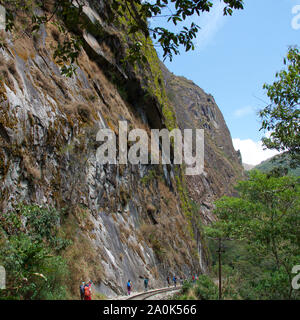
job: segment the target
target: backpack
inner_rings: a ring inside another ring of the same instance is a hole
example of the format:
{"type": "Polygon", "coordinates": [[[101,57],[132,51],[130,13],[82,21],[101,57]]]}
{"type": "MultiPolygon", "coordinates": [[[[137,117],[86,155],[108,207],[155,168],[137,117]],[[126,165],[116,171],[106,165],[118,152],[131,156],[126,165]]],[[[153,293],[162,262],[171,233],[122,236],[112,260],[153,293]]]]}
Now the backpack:
{"type": "Polygon", "coordinates": [[[86,297],[89,297],[91,294],[89,285],[88,287],[87,285],[84,289],[84,293],[86,297]]]}

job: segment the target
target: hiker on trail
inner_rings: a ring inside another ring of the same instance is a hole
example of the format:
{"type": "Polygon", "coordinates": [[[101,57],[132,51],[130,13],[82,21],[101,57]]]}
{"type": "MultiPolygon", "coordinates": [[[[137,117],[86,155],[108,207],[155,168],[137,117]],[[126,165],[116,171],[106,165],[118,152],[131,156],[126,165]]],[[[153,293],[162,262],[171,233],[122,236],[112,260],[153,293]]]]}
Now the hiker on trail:
{"type": "Polygon", "coordinates": [[[149,280],[148,277],[145,277],[144,280],[144,284],[145,290],[146,292],[148,288],[148,284],[149,280]]]}
{"type": "Polygon", "coordinates": [[[174,275],[173,280],[175,288],[176,287],[177,281],[176,275],[174,275]]]}
{"type": "Polygon", "coordinates": [[[132,289],[132,285],[131,280],[128,280],[127,285],[127,290],[129,296],[130,294],[132,289]]]}
{"type": "Polygon", "coordinates": [[[84,291],[85,283],[86,282],[82,282],[82,284],[80,286],[80,296],[81,300],[84,300],[85,294],[85,289],[84,291]]]}
{"type": "Polygon", "coordinates": [[[167,276],[167,280],[168,288],[170,285],[170,278],[171,277],[167,276]]]}
{"type": "Polygon", "coordinates": [[[85,285],[84,290],[84,300],[91,300],[91,284],[92,284],[91,280],[85,285]]]}
{"type": "Polygon", "coordinates": [[[193,274],[192,278],[192,282],[195,283],[195,276],[193,274]]]}

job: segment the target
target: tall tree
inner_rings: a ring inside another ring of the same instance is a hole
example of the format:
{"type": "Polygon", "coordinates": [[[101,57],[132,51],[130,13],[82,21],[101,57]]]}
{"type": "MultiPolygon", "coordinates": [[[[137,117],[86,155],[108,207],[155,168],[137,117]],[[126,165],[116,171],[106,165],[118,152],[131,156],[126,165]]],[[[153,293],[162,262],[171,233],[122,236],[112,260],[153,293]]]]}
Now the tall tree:
{"type": "Polygon", "coordinates": [[[277,80],[271,85],[265,84],[264,87],[271,102],[268,106],[261,110],[259,114],[262,120],[261,130],[266,130],[270,132],[270,138],[263,138],[263,144],[270,149],[275,149],[279,151],[288,151],[292,158],[292,166],[300,165],[300,80],[300,50],[296,47],[291,47],[288,52],[287,56],[284,60],[285,69],[275,74],[277,80]]]}

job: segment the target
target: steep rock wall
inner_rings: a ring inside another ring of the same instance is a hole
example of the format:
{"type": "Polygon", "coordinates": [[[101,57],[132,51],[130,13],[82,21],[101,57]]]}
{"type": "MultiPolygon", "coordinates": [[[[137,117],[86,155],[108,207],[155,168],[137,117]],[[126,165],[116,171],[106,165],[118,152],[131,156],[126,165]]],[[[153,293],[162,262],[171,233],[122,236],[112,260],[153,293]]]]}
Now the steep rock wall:
{"type": "Polygon", "coordinates": [[[239,153],[234,150],[231,136],[222,114],[215,101],[213,96],[206,93],[193,82],[183,77],[175,76],[161,63],[162,70],[165,82],[167,94],[175,110],[177,121],[180,129],[204,129],[205,138],[204,151],[204,175],[188,176],[186,178],[189,193],[193,201],[199,204],[202,217],[204,222],[208,223],[214,219],[212,214],[213,202],[222,195],[230,195],[234,194],[233,186],[237,180],[243,178],[243,170],[239,153]]]}
{"type": "MultiPolygon", "coordinates": [[[[62,222],[62,228],[66,236],[72,239],[74,243],[65,251],[65,257],[69,263],[71,277],[69,281],[70,297],[76,297],[80,280],[92,279],[98,291],[109,296],[124,293],[126,280],[132,279],[136,290],[142,289],[141,277],[148,275],[151,286],[163,286],[167,274],[188,275],[193,272],[208,272],[208,255],[198,222],[201,211],[193,213],[192,220],[183,207],[183,202],[189,202],[179,169],[171,166],[131,165],[100,165],[96,159],[96,134],[100,128],[111,128],[118,136],[118,120],[126,120],[129,128],[144,128],[150,135],[150,128],[176,127],[176,117],[165,91],[161,69],[154,48],[150,45],[145,49],[148,63],[132,65],[120,63],[126,52],[126,43],[131,40],[126,33],[126,20],[116,25],[108,25],[105,19],[105,1],[89,1],[84,11],[92,26],[98,26],[84,32],[84,42],[76,73],[71,79],[61,75],[59,66],[53,60],[53,46],[59,39],[59,33],[53,25],[47,25],[33,38],[28,36],[18,37],[10,33],[4,34],[5,44],[0,50],[0,142],[0,206],[2,211],[7,211],[20,201],[66,209],[62,222]]],[[[209,209],[213,193],[215,197],[225,192],[225,183],[231,183],[237,175],[230,172],[233,176],[222,183],[224,189],[214,186],[215,180],[200,176],[193,184],[196,194],[189,188],[192,198],[209,199],[209,209]]],[[[219,168],[227,160],[218,155],[219,168]]],[[[220,145],[228,143],[228,136],[218,142],[220,145]]],[[[211,168],[211,177],[216,173],[216,168],[211,168]]],[[[210,147],[209,151],[213,158],[215,150],[210,147]]],[[[215,137],[209,132],[210,139],[214,141],[215,137]]],[[[208,215],[209,210],[204,209],[204,216],[208,215]]],[[[179,126],[181,117],[177,115],[179,126]]],[[[192,185],[187,179],[187,187],[192,185]]]]}

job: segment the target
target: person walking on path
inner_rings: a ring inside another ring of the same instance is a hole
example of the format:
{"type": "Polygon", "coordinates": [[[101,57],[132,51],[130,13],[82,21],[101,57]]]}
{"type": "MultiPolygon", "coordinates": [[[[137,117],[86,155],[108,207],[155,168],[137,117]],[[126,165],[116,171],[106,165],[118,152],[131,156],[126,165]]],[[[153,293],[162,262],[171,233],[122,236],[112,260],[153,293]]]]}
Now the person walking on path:
{"type": "Polygon", "coordinates": [[[176,287],[177,281],[176,275],[174,275],[173,280],[175,288],[176,287]]]}
{"type": "Polygon", "coordinates": [[[84,300],[91,300],[91,280],[85,285],[84,290],[84,300]]]}
{"type": "Polygon", "coordinates": [[[145,291],[149,290],[148,289],[148,284],[149,280],[148,277],[145,277],[144,279],[144,283],[145,291]]]}
{"type": "Polygon", "coordinates": [[[81,282],[83,283],[80,285],[80,299],[83,300],[84,300],[85,295],[84,291],[85,293],[84,287],[85,289],[85,282],[81,282]]]}
{"type": "Polygon", "coordinates": [[[167,276],[167,282],[169,288],[170,286],[170,278],[171,277],[167,276]]]}
{"type": "Polygon", "coordinates": [[[128,280],[127,285],[127,290],[129,296],[131,294],[132,286],[131,280],[128,280]]]}
{"type": "Polygon", "coordinates": [[[184,280],[182,276],[180,278],[180,284],[183,285],[184,280]]]}

